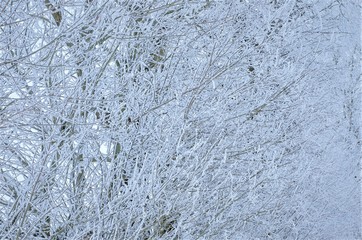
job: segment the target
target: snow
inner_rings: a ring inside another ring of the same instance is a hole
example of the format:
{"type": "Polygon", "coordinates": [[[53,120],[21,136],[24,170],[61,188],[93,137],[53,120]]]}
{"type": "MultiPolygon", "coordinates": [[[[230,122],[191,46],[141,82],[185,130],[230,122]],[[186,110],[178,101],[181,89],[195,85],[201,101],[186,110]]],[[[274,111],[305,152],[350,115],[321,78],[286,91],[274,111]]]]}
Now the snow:
{"type": "Polygon", "coordinates": [[[51,1],[53,10],[49,11],[45,3],[8,2],[0,3],[3,22],[0,38],[0,216],[0,239],[349,239],[361,239],[361,57],[360,25],[361,21],[361,4],[355,0],[341,3],[333,0],[233,1],[102,1],[51,1]]]}

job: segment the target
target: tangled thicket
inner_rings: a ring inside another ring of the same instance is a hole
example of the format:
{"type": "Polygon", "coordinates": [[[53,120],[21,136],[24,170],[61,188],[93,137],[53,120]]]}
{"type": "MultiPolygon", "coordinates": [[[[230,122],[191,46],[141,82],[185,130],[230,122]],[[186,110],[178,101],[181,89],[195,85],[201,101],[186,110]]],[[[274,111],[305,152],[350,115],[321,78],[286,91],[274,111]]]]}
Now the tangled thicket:
{"type": "MultiPolygon", "coordinates": [[[[284,239],[327,238],[325,227],[333,225],[328,219],[330,200],[324,192],[330,183],[323,182],[328,173],[323,166],[329,147],[343,138],[347,153],[353,154],[359,138],[354,99],[358,93],[358,46],[347,59],[341,52],[346,34],[340,28],[340,22],[350,20],[343,14],[348,7],[336,1],[279,0],[267,1],[164,1],[85,0],[79,1],[10,1],[0,2],[0,90],[1,94],[0,115],[0,239],[284,239]],[[344,76],[346,80],[341,84],[335,76],[344,76]]],[[[359,215],[355,213],[345,225],[348,236],[361,237],[358,228],[359,215]]],[[[351,200],[357,200],[347,212],[359,205],[356,179],[351,189],[351,200]]],[[[359,175],[357,166],[352,174],[359,175]]]]}

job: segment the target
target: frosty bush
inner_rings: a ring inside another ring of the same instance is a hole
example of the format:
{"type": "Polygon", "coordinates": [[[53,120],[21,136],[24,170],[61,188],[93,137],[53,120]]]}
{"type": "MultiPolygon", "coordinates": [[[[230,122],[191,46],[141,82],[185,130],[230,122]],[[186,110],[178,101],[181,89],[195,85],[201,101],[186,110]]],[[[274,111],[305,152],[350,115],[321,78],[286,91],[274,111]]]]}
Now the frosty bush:
{"type": "MultiPolygon", "coordinates": [[[[355,119],[359,75],[357,66],[358,44],[353,53],[344,57],[338,52],[347,49],[344,39],[354,39],[338,27],[358,20],[343,14],[359,4],[340,5],[339,1],[280,0],[276,1],[102,1],[14,1],[1,1],[0,67],[1,115],[0,120],[1,150],[0,235],[2,239],[284,239],[325,238],[329,212],[323,210],[327,203],[328,172],[323,170],[330,147],[339,142],[338,137],[343,135],[352,147],[344,146],[343,150],[356,164],[359,135],[355,119]],[[335,80],[341,75],[339,68],[349,69],[345,84],[335,80]],[[344,107],[346,115],[331,115],[344,107]],[[341,108],[332,102],[346,101],[341,108]],[[330,139],[334,128],[336,139],[330,139]],[[348,65],[342,62],[348,58],[348,65]]],[[[350,236],[360,237],[358,215],[355,211],[350,221],[343,226],[350,236]]],[[[358,199],[358,178],[351,184],[352,198],[358,199]]],[[[341,212],[358,208],[359,199],[341,212]]]]}

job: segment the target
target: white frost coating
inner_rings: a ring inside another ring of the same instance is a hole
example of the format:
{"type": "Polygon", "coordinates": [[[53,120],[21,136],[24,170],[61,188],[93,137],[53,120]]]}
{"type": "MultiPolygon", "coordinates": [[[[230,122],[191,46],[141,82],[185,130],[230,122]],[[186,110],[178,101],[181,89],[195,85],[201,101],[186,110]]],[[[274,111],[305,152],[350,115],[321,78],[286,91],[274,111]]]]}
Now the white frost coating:
{"type": "Polygon", "coordinates": [[[21,98],[19,94],[15,92],[11,93],[8,97],[11,99],[20,99],[21,98]]]}
{"type": "Polygon", "coordinates": [[[225,1],[104,1],[1,1],[0,72],[0,239],[357,239],[361,239],[360,162],[360,44],[355,29],[359,22],[357,1],[340,4],[337,0],[225,1]]]}

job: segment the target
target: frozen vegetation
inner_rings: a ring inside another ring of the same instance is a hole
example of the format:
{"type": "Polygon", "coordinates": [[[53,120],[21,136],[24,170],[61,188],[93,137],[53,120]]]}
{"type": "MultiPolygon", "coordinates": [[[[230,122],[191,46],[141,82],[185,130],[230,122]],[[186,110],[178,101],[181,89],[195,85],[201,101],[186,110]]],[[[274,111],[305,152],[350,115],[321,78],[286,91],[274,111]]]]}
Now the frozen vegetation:
{"type": "Polygon", "coordinates": [[[53,240],[78,239],[301,239],[361,239],[361,118],[361,5],[358,0],[343,1],[335,0],[99,0],[47,0],[41,1],[1,0],[0,8],[0,239],[49,239],[53,240]]]}

